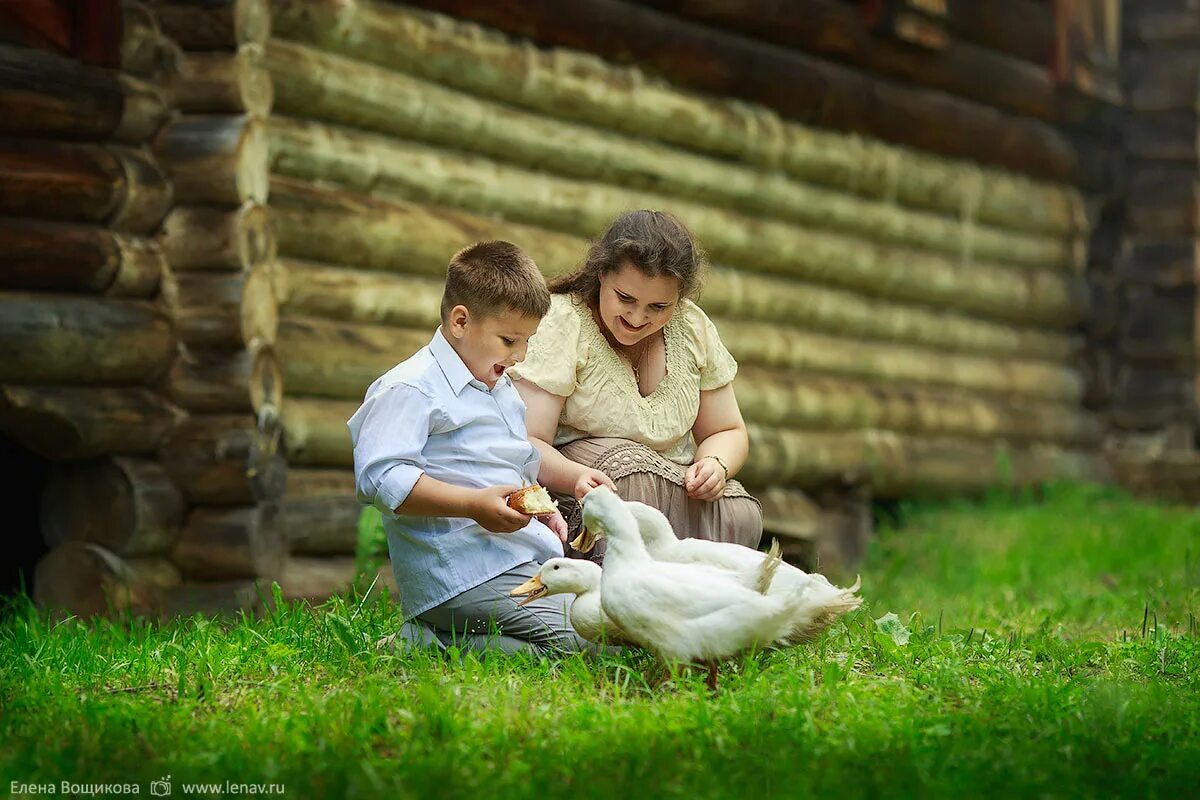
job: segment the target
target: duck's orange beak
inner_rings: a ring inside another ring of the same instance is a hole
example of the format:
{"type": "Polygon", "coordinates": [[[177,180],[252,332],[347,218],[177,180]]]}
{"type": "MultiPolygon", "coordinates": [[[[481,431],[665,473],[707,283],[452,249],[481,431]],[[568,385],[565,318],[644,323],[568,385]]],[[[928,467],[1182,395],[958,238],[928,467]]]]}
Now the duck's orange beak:
{"type": "Polygon", "coordinates": [[[575,539],[569,543],[571,547],[580,552],[587,553],[592,551],[598,542],[598,537],[585,527],[575,539]]]}
{"type": "Polygon", "coordinates": [[[548,590],[537,575],[511,591],[510,596],[518,596],[525,595],[525,598],[517,603],[518,606],[523,606],[541,597],[545,596],[548,590]]]}

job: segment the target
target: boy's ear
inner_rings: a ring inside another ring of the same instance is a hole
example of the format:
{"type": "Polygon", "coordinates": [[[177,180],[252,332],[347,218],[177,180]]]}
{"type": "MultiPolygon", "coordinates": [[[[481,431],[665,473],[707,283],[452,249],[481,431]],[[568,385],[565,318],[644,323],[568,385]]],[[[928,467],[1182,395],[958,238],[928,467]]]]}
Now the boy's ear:
{"type": "Polygon", "coordinates": [[[448,332],[456,338],[461,338],[465,333],[466,329],[471,317],[469,309],[465,306],[460,304],[453,307],[450,311],[447,317],[447,322],[448,332]]]}

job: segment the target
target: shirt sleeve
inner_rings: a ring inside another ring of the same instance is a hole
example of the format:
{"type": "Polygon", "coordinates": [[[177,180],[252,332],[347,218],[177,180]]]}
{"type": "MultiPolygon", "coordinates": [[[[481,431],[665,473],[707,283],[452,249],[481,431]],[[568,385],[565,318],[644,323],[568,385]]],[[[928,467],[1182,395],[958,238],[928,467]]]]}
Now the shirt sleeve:
{"type": "Polygon", "coordinates": [[[550,311],[542,320],[535,335],[531,337],[524,361],[508,371],[514,379],[526,380],[555,395],[568,397],[574,393],[580,357],[579,337],[580,333],[580,321],[570,297],[565,295],[554,295],[550,311]]]}
{"type": "Polygon", "coordinates": [[[737,372],[738,366],[736,361],[725,346],[715,325],[702,310],[697,307],[694,309],[696,316],[696,330],[704,360],[700,368],[700,389],[704,391],[718,389],[732,382],[737,372]]]}
{"type": "Polygon", "coordinates": [[[348,422],[352,441],[357,495],[360,502],[374,506],[391,519],[396,517],[395,509],[403,503],[426,467],[423,450],[429,436],[434,404],[432,399],[415,387],[405,384],[394,384],[370,395],[348,422]]]}

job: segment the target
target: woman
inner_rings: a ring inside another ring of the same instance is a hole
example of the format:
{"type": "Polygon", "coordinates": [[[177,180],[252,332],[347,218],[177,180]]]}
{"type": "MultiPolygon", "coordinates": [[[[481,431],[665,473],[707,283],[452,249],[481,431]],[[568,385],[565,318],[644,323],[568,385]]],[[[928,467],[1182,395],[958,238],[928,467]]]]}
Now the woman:
{"type": "Polygon", "coordinates": [[[551,281],[552,306],[530,343],[524,362],[509,370],[527,406],[527,432],[543,458],[538,480],[557,496],[574,535],[582,524],[576,500],[591,487],[606,483],[625,499],[642,501],[665,512],[678,535],[757,546],[763,530],[759,503],[734,478],[747,458],[748,437],[731,383],[738,367],[704,312],[691,299],[699,288],[702,257],[685,225],[668,213],[641,210],[622,214],[592,246],[583,265],[574,273],[551,281]]]}

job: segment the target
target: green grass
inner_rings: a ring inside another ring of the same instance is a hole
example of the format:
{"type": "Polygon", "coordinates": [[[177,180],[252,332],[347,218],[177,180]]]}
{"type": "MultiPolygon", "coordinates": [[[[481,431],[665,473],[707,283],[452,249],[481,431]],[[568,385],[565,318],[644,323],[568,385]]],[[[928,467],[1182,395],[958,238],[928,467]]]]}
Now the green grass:
{"type": "Polygon", "coordinates": [[[1188,510],[1137,503],[1107,490],[1056,486],[1044,497],[905,507],[903,529],[883,532],[862,572],[866,606],[811,647],[764,654],[723,670],[721,693],[711,698],[695,675],[674,688],[649,689],[653,666],[645,656],[626,655],[597,661],[379,653],[372,642],[397,627],[394,607],[342,598],[317,609],[283,605],[262,620],[187,620],[173,624],[48,622],[21,603],[0,624],[0,794],[19,782],[139,782],[146,797],[150,780],[170,773],[178,798],[184,781],[282,782],[290,797],[580,797],[747,797],[1190,796],[1200,784],[1200,644],[1194,615],[1200,612],[1200,519],[1188,510]],[[873,620],[893,611],[911,635],[903,646],[873,620]]]}

